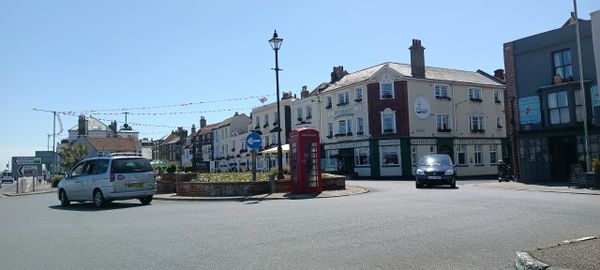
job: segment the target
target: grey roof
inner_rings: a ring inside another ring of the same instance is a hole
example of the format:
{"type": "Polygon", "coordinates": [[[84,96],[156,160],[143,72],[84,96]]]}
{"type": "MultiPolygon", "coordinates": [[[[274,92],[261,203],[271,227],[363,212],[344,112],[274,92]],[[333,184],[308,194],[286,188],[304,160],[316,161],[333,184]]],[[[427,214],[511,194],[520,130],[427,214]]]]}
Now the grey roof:
{"type": "Polygon", "coordinates": [[[242,114],[235,115],[226,119],[221,122],[217,124],[216,128],[224,127],[225,126],[230,125],[234,118],[238,117],[242,117],[243,116],[249,118],[245,113],[240,113],[242,114]]]}
{"type": "MultiPolygon", "coordinates": [[[[458,82],[496,86],[503,86],[503,84],[497,82],[477,72],[452,69],[426,66],[425,71],[425,79],[453,82],[458,82]]],[[[357,71],[344,76],[341,80],[328,87],[325,91],[330,91],[339,88],[369,80],[372,76],[386,66],[407,78],[413,78],[411,71],[411,65],[392,62],[386,62],[381,64],[380,64],[357,71]]]]}

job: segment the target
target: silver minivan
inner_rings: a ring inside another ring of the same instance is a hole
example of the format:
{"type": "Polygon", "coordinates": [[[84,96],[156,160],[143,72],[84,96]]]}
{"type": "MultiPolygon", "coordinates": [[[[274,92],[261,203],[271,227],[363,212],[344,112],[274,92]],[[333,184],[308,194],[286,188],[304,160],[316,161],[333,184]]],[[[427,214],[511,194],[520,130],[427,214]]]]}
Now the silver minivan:
{"type": "Polygon", "coordinates": [[[111,201],[118,200],[139,199],[143,205],[150,204],[156,191],[157,187],[154,171],[149,161],[145,158],[138,154],[113,154],[113,156],[88,158],[81,161],[72,168],[59,183],[57,188],[58,196],[62,206],[69,206],[71,201],[85,202],[86,201],[92,201],[96,207],[102,207],[111,201]]]}

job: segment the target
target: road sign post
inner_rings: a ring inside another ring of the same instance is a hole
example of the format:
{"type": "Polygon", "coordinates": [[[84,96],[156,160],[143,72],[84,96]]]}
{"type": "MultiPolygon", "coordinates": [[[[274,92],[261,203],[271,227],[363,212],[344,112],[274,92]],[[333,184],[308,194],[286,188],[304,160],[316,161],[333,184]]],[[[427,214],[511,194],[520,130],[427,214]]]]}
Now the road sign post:
{"type": "Polygon", "coordinates": [[[19,191],[19,177],[33,177],[33,191],[35,191],[35,183],[36,179],[42,171],[42,162],[41,158],[33,156],[21,156],[17,157],[12,157],[12,175],[16,178],[17,182],[17,193],[25,191],[22,187],[19,191]]]}
{"type": "Polygon", "coordinates": [[[246,138],[246,145],[253,150],[251,150],[252,160],[252,181],[255,182],[256,180],[256,155],[257,149],[259,149],[262,143],[262,139],[260,135],[255,133],[250,133],[246,138]]]}

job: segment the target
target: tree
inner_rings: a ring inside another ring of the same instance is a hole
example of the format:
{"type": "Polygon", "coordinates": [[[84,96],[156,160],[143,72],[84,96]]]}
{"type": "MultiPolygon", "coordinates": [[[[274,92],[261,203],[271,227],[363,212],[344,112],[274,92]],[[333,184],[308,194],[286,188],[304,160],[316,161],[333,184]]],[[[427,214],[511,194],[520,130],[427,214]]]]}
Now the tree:
{"type": "Polygon", "coordinates": [[[87,148],[83,145],[79,144],[77,145],[69,144],[58,153],[60,157],[60,166],[68,170],[69,169],[83,159],[88,153],[87,148]]]}

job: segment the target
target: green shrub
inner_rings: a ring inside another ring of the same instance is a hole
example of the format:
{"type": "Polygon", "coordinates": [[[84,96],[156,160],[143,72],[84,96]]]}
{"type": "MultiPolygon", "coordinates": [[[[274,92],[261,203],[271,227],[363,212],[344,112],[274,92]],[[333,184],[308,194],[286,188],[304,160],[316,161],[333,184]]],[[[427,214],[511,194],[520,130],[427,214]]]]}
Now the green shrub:
{"type": "Polygon", "coordinates": [[[187,173],[188,172],[192,172],[193,167],[191,166],[185,166],[183,170],[183,171],[187,173]]]}
{"type": "Polygon", "coordinates": [[[51,187],[57,187],[58,185],[58,184],[63,177],[64,176],[54,176],[50,181],[51,183],[51,187]]]}
{"type": "Polygon", "coordinates": [[[167,167],[166,171],[168,172],[166,173],[175,173],[177,170],[177,166],[175,164],[171,164],[171,165],[167,167]]]}

